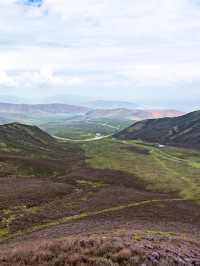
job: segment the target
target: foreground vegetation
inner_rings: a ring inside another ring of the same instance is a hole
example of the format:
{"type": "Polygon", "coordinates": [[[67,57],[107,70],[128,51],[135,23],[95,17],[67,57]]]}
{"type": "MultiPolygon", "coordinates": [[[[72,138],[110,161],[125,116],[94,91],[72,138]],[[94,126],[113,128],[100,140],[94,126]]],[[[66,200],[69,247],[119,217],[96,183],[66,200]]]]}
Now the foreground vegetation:
{"type": "Polygon", "coordinates": [[[185,240],[182,245],[182,252],[179,251],[179,247],[175,240],[176,239],[172,233],[164,234],[160,232],[156,236],[156,232],[137,232],[137,236],[141,236],[136,241],[135,238],[136,234],[129,233],[129,236],[118,236],[112,237],[108,236],[83,238],[65,239],[55,241],[29,242],[17,247],[14,249],[9,249],[6,251],[0,251],[0,266],[8,266],[12,265],[19,266],[25,265],[34,266],[53,266],[57,265],[76,266],[139,266],[144,265],[153,266],[158,265],[167,266],[198,265],[199,259],[197,253],[199,250],[195,243],[185,240]],[[172,247],[168,238],[169,234],[174,242],[172,247]],[[188,246],[192,251],[187,250],[188,246]]]}

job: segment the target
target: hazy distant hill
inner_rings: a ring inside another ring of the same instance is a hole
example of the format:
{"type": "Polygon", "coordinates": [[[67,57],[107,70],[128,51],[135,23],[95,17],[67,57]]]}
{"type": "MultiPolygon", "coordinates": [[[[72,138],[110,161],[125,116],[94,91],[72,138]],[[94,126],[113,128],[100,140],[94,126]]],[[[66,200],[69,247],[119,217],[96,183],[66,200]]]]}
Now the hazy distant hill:
{"type": "Polygon", "coordinates": [[[116,133],[116,137],[123,139],[139,139],[144,141],[165,144],[194,148],[200,148],[200,111],[196,111],[179,117],[173,118],[168,118],[154,119],[146,120],[138,122],[126,129],[117,134],[116,133]]]}
{"type": "Polygon", "coordinates": [[[60,113],[86,113],[89,109],[90,108],[79,106],[77,106],[65,104],[22,104],[2,103],[0,103],[0,112],[15,113],[49,113],[53,114],[60,113]]]}
{"type": "Polygon", "coordinates": [[[7,103],[11,103],[15,104],[24,102],[25,100],[20,97],[17,97],[9,95],[0,95],[0,102],[7,103]]]}
{"type": "Polygon", "coordinates": [[[139,120],[155,118],[168,117],[173,117],[183,115],[183,113],[175,110],[138,110],[140,109],[132,110],[123,108],[119,108],[117,109],[91,110],[86,114],[88,118],[92,119],[103,118],[115,119],[132,120],[139,120]]]}
{"type": "Polygon", "coordinates": [[[41,102],[46,104],[53,103],[59,103],[72,105],[79,106],[85,106],[84,103],[88,102],[93,100],[93,98],[87,96],[67,94],[62,94],[64,95],[57,95],[46,97],[41,99],[41,102]]]}
{"type": "Polygon", "coordinates": [[[4,124],[9,123],[14,121],[10,119],[9,118],[4,116],[5,115],[1,115],[0,118],[0,124],[4,124]]]}
{"type": "Polygon", "coordinates": [[[138,107],[138,105],[134,103],[130,102],[123,101],[119,101],[101,100],[97,100],[95,101],[85,102],[83,105],[88,107],[92,109],[123,109],[121,108],[130,109],[134,109],[138,107]]]}

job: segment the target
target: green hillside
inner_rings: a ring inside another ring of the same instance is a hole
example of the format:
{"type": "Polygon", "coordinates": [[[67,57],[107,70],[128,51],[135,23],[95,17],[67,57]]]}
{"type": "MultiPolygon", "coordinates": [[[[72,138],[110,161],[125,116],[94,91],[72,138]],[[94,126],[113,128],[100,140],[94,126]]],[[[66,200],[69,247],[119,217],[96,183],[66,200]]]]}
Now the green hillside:
{"type": "Polygon", "coordinates": [[[0,127],[0,139],[1,143],[0,150],[0,243],[24,238],[31,239],[43,239],[43,235],[48,239],[61,237],[68,235],[86,234],[92,229],[102,235],[106,227],[107,234],[115,235],[118,226],[125,236],[130,230],[135,230],[135,226],[140,225],[140,233],[134,232],[131,237],[138,242],[150,230],[154,230],[153,237],[164,236],[168,239],[172,235],[176,237],[182,237],[183,231],[191,236],[191,224],[194,232],[198,232],[199,222],[200,182],[199,178],[200,168],[200,152],[168,147],[160,148],[154,145],[133,141],[127,141],[108,138],[103,140],[75,143],[58,141],[37,127],[29,126],[15,123],[6,125],[0,127]],[[175,225],[175,227],[166,229],[165,223],[175,225]],[[152,229],[152,223],[158,227],[152,229]]]}
{"type": "Polygon", "coordinates": [[[200,153],[198,152],[188,150],[169,147],[160,148],[156,146],[132,141],[123,141],[111,139],[103,140],[89,144],[83,144],[88,160],[87,161],[91,167],[102,169],[109,169],[121,171],[128,174],[133,174],[138,184],[144,186],[146,189],[154,191],[167,192],[175,193],[182,197],[182,198],[200,201],[200,181],[199,177],[200,173],[200,153]]]}

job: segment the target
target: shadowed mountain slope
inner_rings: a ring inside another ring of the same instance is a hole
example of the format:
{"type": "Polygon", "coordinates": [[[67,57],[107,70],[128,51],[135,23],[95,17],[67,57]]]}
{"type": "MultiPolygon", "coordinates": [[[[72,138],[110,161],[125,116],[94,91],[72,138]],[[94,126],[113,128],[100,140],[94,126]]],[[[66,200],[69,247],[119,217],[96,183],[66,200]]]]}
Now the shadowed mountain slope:
{"type": "Polygon", "coordinates": [[[152,119],[141,121],[134,124],[128,128],[115,135],[115,137],[122,139],[136,139],[156,143],[179,146],[191,148],[196,148],[200,149],[200,111],[196,111],[186,115],[174,118],[170,118],[152,119]]]}
{"type": "Polygon", "coordinates": [[[56,143],[55,139],[39,128],[35,126],[31,126],[18,123],[12,123],[8,124],[2,125],[0,127],[0,144],[2,148],[2,146],[13,147],[26,146],[32,146],[35,148],[42,148],[46,147],[50,145],[55,145],[56,143]]]}

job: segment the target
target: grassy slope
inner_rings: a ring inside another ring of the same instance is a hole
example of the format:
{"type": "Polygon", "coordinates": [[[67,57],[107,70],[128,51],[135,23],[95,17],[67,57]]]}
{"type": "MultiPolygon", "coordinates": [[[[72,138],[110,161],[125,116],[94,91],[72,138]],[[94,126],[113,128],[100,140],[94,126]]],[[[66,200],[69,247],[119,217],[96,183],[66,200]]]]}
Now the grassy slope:
{"type": "Polygon", "coordinates": [[[139,183],[143,183],[147,189],[155,191],[166,192],[175,192],[185,199],[200,201],[200,181],[199,177],[200,171],[200,154],[198,153],[187,150],[168,147],[161,149],[151,145],[147,145],[130,141],[121,141],[108,139],[106,140],[102,140],[98,142],[88,144],[84,144],[82,146],[85,150],[88,157],[87,161],[91,167],[102,169],[106,169],[119,170],[127,173],[136,175],[139,183]]]}
{"type": "MultiPolygon", "coordinates": [[[[146,209],[153,211],[158,209],[158,204],[170,204],[165,200],[165,196],[140,190],[135,183],[135,177],[137,177],[137,182],[149,189],[154,191],[177,192],[186,199],[199,199],[199,176],[200,158],[199,153],[180,149],[171,148],[159,149],[151,145],[107,139],[102,141],[93,142],[80,145],[85,151],[86,159],[81,148],[76,145],[65,143],[52,144],[46,150],[33,149],[31,154],[21,142],[17,144],[15,152],[11,150],[0,154],[0,239],[5,238],[29,231],[42,229],[63,223],[76,221],[99,215],[118,213],[123,210],[127,213],[127,208],[134,208],[134,213],[139,210],[139,214],[150,216],[146,209]],[[84,160],[85,158],[89,165],[85,165],[84,160]]],[[[164,211],[169,217],[175,217],[168,214],[171,206],[164,211]]],[[[163,216],[163,207],[159,211],[163,216]]],[[[174,206],[180,203],[173,202],[174,206]]],[[[183,218],[182,211],[179,217],[183,218]]]]}
{"type": "Polygon", "coordinates": [[[84,156],[80,148],[73,144],[61,144],[38,128],[14,123],[12,124],[1,126],[0,139],[1,139],[0,146],[0,238],[9,235],[14,232],[26,228],[32,223],[36,223],[49,218],[45,213],[46,209],[46,204],[50,204],[54,201],[68,195],[72,191],[76,189],[79,185],[72,179],[63,180],[61,176],[66,176],[80,166],[84,161],[84,156]],[[38,217],[38,211],[40,214],[38,217]]]}

